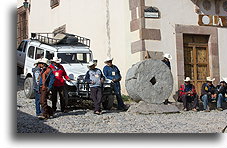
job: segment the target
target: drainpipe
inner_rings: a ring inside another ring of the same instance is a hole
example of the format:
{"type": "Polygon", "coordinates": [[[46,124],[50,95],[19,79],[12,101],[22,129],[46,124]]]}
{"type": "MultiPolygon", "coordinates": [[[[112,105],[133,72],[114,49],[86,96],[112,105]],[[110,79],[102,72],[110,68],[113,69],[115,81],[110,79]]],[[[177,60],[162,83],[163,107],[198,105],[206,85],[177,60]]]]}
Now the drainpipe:
{"type": "Polygon", "coordinates": [[[109,0],[106,0],[106,30],[107,40],[108,44],[107,57],[111,57],[111,49],[110,34],[110,17],[109,4],[109,0]]]}

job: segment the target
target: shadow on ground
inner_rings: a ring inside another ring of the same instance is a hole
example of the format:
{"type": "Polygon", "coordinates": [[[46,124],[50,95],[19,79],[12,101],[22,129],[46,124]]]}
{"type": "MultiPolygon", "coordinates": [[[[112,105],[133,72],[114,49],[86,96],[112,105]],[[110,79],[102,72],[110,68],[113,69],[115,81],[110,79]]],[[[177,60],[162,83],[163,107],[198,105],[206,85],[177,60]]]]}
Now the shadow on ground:
{"type": "Polygon", "coordinates": [[[18,110],[17,113],[17,133],[60,133],[59,131],[53,128],[52,127],[45,124],[45,120],[40,120],[36,117],[30,115],[26,113],[22,112],[18,110]]]}

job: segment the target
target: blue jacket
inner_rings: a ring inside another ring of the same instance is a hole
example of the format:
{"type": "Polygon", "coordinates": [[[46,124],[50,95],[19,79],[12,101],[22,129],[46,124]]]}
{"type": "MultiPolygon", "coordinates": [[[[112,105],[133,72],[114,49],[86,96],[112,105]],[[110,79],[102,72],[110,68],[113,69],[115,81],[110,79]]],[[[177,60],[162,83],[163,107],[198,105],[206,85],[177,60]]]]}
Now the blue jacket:
{"type": "MultiPolygon", "coordinates": [[[[52,71],[53,70],[51,70],[46,79],[45,84],[48,88],[48,90],[51,90],[53,86],[55,80],[55,76],[52,71]]],[[[42,78],[41,76],[39,83],[39,87],[42,87],[43,83],[42,85],[42,78]]],[[[42,73],[45,72],[46,69],[45,68],[42,72],[42,73]]]]}
{"type": "Polygon", "coordinates": [[[104,77],[100,69],[96,68],[94,70],[90,69],[92,70],[88,70],[85,76],[85,81],[89,83],[91,83],[93,80],[94,84],[90,84],[90,87],[100,87],[102,86],[101,81],[101,79],[104,79],[104,77]]]}
{"type": "Polygon", "coordinates": [[[116,79],[117,80],[121,79],[121,75],[119,70],[117,66],[113,65],[111,67],[106,65],[103,69],[103,72],[106,78],[111,80],[116,79]]]}

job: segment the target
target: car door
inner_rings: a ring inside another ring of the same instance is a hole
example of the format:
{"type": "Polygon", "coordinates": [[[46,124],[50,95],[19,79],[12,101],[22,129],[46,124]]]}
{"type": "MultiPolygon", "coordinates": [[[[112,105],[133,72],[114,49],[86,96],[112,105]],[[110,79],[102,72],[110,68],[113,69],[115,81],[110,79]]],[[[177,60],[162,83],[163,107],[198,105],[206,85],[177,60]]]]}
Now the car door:
{"type": "Polygon", "coordinates": [[[28,42],[26,41],[22,41],[20,45],[18,46],[17,51],[17,65],[22,68],[24,67],[25,59],[26,55],[26,51],[28,42]]]}
{"type": "Polygon", "coordinates": [[[28,73],[32,74],[32,68],[34,67],[35,57],[35,48],[36,50],[35,46],[31,45],[30,45],[27,52],[25,64],[25,75],[30,74],[28,73]]]}

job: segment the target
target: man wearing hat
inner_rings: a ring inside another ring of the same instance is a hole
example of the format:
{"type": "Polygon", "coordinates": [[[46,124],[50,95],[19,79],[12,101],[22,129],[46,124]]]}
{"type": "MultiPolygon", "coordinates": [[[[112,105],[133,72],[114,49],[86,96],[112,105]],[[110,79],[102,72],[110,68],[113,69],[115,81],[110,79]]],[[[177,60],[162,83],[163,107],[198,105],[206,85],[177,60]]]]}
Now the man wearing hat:
{"type": "Polygon", "coordinates": [[[32,69],[33,75],[33,87],[35,95],[35,99],[36,115],[37,117],[41,118],[40,114],[42,113],[41,109],[40,108],[40,94],[41,96],[40,92],[39,83],[41,76],[41,74],[44,68],[46,68],[48,63],[48,59],[44,58],[40,58],[42,59],[37,59],[34,64],[35,66],[36,67],[32,69]]]}
{"type": "Polygon", "coordinates": [[[89,70],[87,72],[85,76],[85,81],[89,83],[91,94],[90,92],[90,96],[94,103],[94,114],[96,114],[100,115],[102,113],[101,111],[102,95],[102,83],[103,83],[105,78],[104,77],[100,69],[96,68],[96,63],[92,62],[89,62],[88,66],[89,70]]]}
{"type": "Polygon", "coordinates": [[[216,88],[217,88],[217,99],[218,97],[217,101],[218,100],[217,104],[220,104],[218,106],[220,107],[216,109],[218,110],[221,111],[224,110],[222,108],[222,104],[224,100],[226,100],[225,96],[227,93],[227,82],[226,84],[227,80],[226,78],[223,78],[223,79],[220,83],[216,88]]]}
{"type": "MultiPolygon", "coordinates": [[[[212,79],[211,77],[207,77],[206,80],[207,82],[202,85],[201,92],[201,98],[203,102],[204,111],[206,112],[210,112],[209,108],[208,107],[208,102],[212,101],[210,100],[215,100],[217,96],[217,92],[216,88],[213,84],[213,80],[214,82],[215,78],[212,79]]],[[[220,108],[221,107],[219,102],[218,104],[217,102],[217,108],[220,108]]],[[[221,100],[216,101],[218,102],[221,100]]]]}
{"type": "Polygon", "coordinates": [[[184,79],[184,85],[183,83],[180,87],[179,93],[180,91],[180,97],[179,95],[180,100],[178,101],[182,101],[184,106],[184,110],[186,111],[189,110],[188,105],[188,103],[193,101],[193,105],[192,109],[193,111],[197,111],[196,107],[197,107],[198,102],[197,95],[195,88],[195,86],[189,82],[191,81],[190,77],[186,77],[185,81],[184,79]]]}
{"type": "Polygon", "coordinates": [[[108,57],[104,62],[106,65],[103,69],[103,72],[106,78],[112,80],[112,81],[114,84],[114,91],[117,99],[118,105],[118,110],[122,110],[126,111],[129,107],[130,106],[125,105],[122,99],[121,92],[120,82],[122,77],[121,76],[120,72],[117,66],[112,64],[113,58],[108,57]]]}
{"type": "Polygon", "coordinates": [[[53,111],[51,107],[49,106],[48,105],[47,101],[49,97],[48,98],[49,93],[53,86],[55,79],[55,77],[51,69],[52,68],[46,67],[44,67],[41,72],[41,76],[39,82],[39,86],[41,94],[40,98],[40,102],[42,109],[43,113],[42,111],[41,117],[47,119],[51,117],[49,116],[53,116],[53,111]]]}
{"type": "MultiPolygon", "coordinates": [[[[172,56],[170,54],[166,53],[163,55],[163,59],[162,62],[164,62],[169,68],[171,71],[171,66],[170,61],[172,58],[172,56]]],[[[169,103],[171,103],[167,98],[164,102],[165,106],[166,105],[169,103]]]]}
{"type": "Polygon", "coordinates": [[[162,62],[164,62],[169,68],[170,70],[171,68],[170,60],[172,59],[172,56],[169,54],[167,53],[163,55],[163,59],[162,62]]]}
{"type": "Polygon", "coordinates": [[[52,101],[52,106],[54,113],[57,109],[56,105],[57,103],[57,93],[59,93],[60,99],[61,112],[68,112],[68,110],[66,108],[66,102],[64,96],[64,90],[65,80],[70,81],[70,78],[68,77],[66,72],[63,66],[60,64],[62,60],[60,59],[62,58],[54,57],[53,58],[51,61],[53,63],[49,66],[52,70],[55,76],[55,81],[53,86],[51,99],[52,101]]]}

